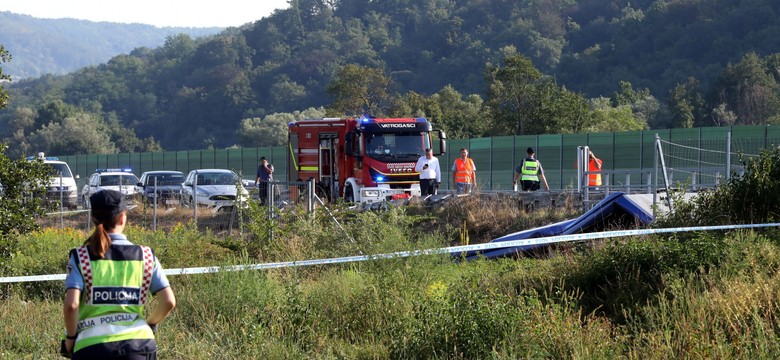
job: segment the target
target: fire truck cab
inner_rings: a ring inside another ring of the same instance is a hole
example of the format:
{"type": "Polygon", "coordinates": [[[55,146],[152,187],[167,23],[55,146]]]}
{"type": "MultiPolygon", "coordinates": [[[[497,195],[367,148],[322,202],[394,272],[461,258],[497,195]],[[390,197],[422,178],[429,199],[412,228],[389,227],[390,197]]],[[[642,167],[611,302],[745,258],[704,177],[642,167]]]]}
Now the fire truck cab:
{"type": "Polygon", "coordinates": [[[383,118],[362,117],[358,118],[330,118],[308,119],[289,123],[289,162],[288,177],[290,181],[304,181],[315,178],[317,195],[324,201],[332,201],[342,197],[346,202],[373,203],[400,197],[420,196],[419,175],[414,168],[419,157],[423,156],[426,148],[432,148],[433,134],[437,134],[439,143],[438,155],[446,153],[446,134],[440,130],[433,130],[430,122],[425,118],[383,118]]]}

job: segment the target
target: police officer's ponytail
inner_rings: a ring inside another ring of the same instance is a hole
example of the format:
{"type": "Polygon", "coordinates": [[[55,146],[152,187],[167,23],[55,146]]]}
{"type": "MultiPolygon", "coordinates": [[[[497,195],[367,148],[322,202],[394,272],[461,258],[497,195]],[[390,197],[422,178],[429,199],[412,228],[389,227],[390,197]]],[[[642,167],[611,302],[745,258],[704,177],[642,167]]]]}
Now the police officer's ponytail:
{"type": "Polygon", "coordinates": [[[91,254],[104,258],[106,252],[110,246],[112,241],[107,232],[113,230],[117,224],[118,216],[127,209],[123,197],[120,192],[112,190],[102,190],[90,196],[90,201],[92,216],[92,220],[96,227],[95,230],[85,243],[88,247],[91,254]]]}
{"type": "Polygon", "coordinates": [[[112,241],[105,228],[113,229],[116,224],[116,218],[109,219],[110,221],[103,223],[99,223],[97,219],[93,216],[92,221],[96,226],[94,231],[90,237],[85,242],[91,254],[96,255],[100,258],[104,258],[107,250],[111,246],[112,241]]]}

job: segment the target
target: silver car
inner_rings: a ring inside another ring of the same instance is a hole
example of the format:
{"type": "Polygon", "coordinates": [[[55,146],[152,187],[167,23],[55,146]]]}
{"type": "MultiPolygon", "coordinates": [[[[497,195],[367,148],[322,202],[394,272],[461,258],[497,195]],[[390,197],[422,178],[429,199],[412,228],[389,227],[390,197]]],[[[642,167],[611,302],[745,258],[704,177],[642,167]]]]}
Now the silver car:
{"type": "Polygon", "coordinates": [[[182,185],[182,205],[191,207],[194,203],[203,206],[212,207],[218,210],[221,208],[233,206],[238,201],[246,202],[249,198],[249,194],[242,184],[242,179],[237,176],[233,171],[225,169],[199,169],[190,171],[182,185]],[[236,194],[240,194],[238,198],[236,194]]]}
{"type": "Polygon", "coordinates": [[[92,194],[105,189],[115,190],[120,192],[127,198],[131,199],[135,196],[136,190],[135,186],[139,179],[128,169],[96,169],[82,189],[81,194],[81,201],[84,208],[87,209],[91,206],[89,199],[92,194]]]}

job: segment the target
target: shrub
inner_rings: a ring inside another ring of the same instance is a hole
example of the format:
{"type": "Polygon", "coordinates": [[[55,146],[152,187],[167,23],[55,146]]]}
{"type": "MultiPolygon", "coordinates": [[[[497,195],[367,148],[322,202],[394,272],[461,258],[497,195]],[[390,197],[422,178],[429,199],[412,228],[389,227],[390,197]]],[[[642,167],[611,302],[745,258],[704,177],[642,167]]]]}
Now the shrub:
{"type": "Polygon", "coordinates": [[[581,301],[586,313],[597,311],[614,320],[622,323],[624,319],[624,310],[632,310],[641,305],[663,290],[665,276],[701,272],[705,273],[727,259],[731,250],[722,237],[707,233],[698,233],[688,239],[662,238],[618,240],[608,243],[603,249],[593,250],[575,259],[574,268],[564,277],[565,289],[580,291],[583,295],[581,301]]]}

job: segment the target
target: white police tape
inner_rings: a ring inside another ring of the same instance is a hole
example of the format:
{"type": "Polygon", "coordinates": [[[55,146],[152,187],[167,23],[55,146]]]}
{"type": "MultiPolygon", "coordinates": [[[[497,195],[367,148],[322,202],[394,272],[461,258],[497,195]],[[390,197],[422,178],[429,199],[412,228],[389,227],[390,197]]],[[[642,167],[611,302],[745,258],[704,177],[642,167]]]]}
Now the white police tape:
{"type": "MultiPolygon", "coordinates": [[[[481,251],[504,248],[546,245],[556,243],[655,234],[700,231],[729,230],[774,227],[780,227],[780,223],[767,223],[763,224],[728,225],[684,227],[653,229],[643,229],[611,231],[562,235],[468,245],[455,246],[433,249],[405,251],[381,254],[307,260],[244,265],[185,268],[164,270],[165,275],[177,275],[200,274],[248,270],[258,270],[291,267],[334,264],[382,259],[401,258],[414,256],[481,251]]],[[[39,282],[43,281],[64,280],[65,274],[51,274],[53,275],[21,276],[0,278],[0,283],[39,282]]]]}

